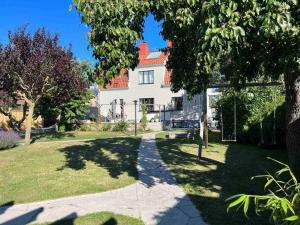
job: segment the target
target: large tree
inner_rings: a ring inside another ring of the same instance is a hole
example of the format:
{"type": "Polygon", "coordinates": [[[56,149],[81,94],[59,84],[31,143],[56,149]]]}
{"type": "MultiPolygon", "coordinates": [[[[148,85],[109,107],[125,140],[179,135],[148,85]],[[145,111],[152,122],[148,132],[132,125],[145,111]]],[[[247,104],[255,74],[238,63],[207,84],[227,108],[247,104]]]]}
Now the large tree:
{"type": "Polygon", "coordinates": [[[173,41],[172,48],[168,48],[169,54],[168,67],[173,70],[172,81],[172,87],[174,91],[185,89],[191,94],[196,94],[206,89],[209,84],[209,77],[216,72],[223,72],[228,80],[236,87],[242,87],[246,82],[263,77],[267,79],[278,79],[282,76],[285,82],[287,114],[287,145],[291,167],[300,181],[300,43],[300,8],[297,0],[162,0],[158,1],[146,0],[113,0],[109,1],[103,0],[74,0],[77,9],[81,12],[83,21],[91,27],[90,37],[91,44],[94,48],[94,55],[99,60],[98,67],[107,80],[122,68],[134,67],[137,63],[136,44],[142,37],[144,18],[148,13],[153,13],[156,19],[162,22],[162,34],[164,38],[173,41]]]}
{"type": "MultiPolygon", "coordinates": [[[[85,85],[82,76],[74,66],[76,63],[70,48],[61,47],[58,43],[59,39],[57,35],[52,36],[43,29],[39,29],[32,35],[27,32],[25,28],[20,28],[17,32],[9,34],[9,41],[6,46],[0,48],[0,76],[1,90],[11,99],[24,101],[28,110],[26,113],[26,127],[25,140],[26,144],[30,143],[32,120],[36,105],[44,98],[48,98],[59,99],[59,101],[65,101],[75,95],[83,89],[85,85]]],[[[5,111],[5,104],[2,104],[2,111],[5,111]]]]}

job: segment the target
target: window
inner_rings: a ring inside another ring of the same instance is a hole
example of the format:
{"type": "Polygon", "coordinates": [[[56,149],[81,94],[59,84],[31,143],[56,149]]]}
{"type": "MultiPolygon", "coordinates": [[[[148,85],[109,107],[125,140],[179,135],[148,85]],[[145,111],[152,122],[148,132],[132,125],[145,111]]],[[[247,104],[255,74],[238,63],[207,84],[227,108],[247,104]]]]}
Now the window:
{"type": "Polygon", "coordinates": [[[139,84],[153,84],[154,82],[154,71],[152,70],[150,71],[140,71],[139,74],[139,84]]]}
{"type": "Polygon", "coordinates": [[[172,97],[172,105],[174,110],[182,110],[183,108],[183,98],[181,97],[172,97]]]}
{"type": "Polygon", "coordinates": [[[153,112],[154,110],[154,98],[141,98],[139,99],[140,105],[140,112],[142,109],[141,107],[144,103],[147,107],[147,111],[149,112],[153,112]]]}

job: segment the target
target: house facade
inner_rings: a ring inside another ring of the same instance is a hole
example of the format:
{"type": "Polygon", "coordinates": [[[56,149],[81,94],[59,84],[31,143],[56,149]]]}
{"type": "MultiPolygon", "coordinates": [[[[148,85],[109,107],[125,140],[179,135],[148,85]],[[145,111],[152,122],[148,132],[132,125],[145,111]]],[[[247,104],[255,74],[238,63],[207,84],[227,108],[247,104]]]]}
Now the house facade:
{"type": "Polygon", "coordinates": [[[100,110],[100,114],[103,121],[112,121],[120,119],[130,120],[128,121],[134,120],[136,115],[138,121],[142,118],[141,105],[144,104],[147,106],[147,117],[149,121],[153,120],[166,121],[199,121],[202,110],[202,94],[189,99],[185,91],[181,90],[175,93],[171,91],[171,72],[166,69],[167,54],[159,51],[149,51],[147,43],[141,43],[139,46],[139,65],[133,70],[126,71],[122,70],[119,76],[112,79],[111,83],[105,87],[100,89],[97,99],[100,110]],[[137,101],[137,106],[133,103],[137,101]],[[134,110],[136,106],[138,110],[134,110]]]}

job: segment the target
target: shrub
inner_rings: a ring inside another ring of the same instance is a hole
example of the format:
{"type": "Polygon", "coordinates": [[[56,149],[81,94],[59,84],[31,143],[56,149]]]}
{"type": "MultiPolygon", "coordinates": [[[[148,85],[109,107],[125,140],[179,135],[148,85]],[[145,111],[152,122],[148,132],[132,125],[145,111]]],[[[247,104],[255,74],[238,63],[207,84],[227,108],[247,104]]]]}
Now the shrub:
{"type": "Polygon", "coordinates": [[[65,132],[66,130],[66,126],[64,124],[60,124],[59,127],[59,132],[65,132]]]}
{"type": "Polygon", "coordinates": [[[236,111],[237,119],[236,123],[237,133],[237,141],[254,144],[273,144],[275,140],[280,147],[285,147],[285,110],[284,97],[282,87],[275,86],[277,87],[250,87],[243,89],[239,92],[236,92],[232,89],[228,89],[224,90],[221,98],[217,103],[217,120],[220,121],[222,112],[224,138],[229,138],[233,135],[234,127],[234,100],[236,103],[236,111]],[[273,113],[276,108],[276,120],[274,121],[273,113]],[[275,127],[275,133],[273,132],[275,127]],[[274,135],[276,136],[274,141],[274,135]]]}
{"type": "Polygon", "coordinates": [[[233,200],[229,205],[228,209],[235,207],[243,207],[244,213],[246,217],[250,205],[252,201],[254,205],[256,213],[258,214],[266,211],[271,213],[270,220],[273,224],[278,225],[296,225],[300,224],[300,184],[291,170],[288,165],[272,159],[274,161],[278,163],[284,167],[273,175],[268,174],[254,177],[255,178],[266,178],[266,183],[264,189],[267,190],[267,194],[263,195],[252,195],[242,194],[236,195],[228,199],[227,201],[233,200]]]}
{"type": "Polygon", "coordinates": [[[0,149],[8,149],[16,146],[18,141],[20,138],[18,134],[16,132],[12,131],[0,131],[0,149]]]}
{"type": "Polygon", "coordinates": [[[102,130],[105,131],[111,131],[112,127],[113,126],[109,123],[105,123],[104,125],[103,123],[102,130]]]}
{"type": "Polygon", "coordinates": [[[129,126],[129,125],[126,121],[122,120],[120,121],[114,126],[113,131],[120,131],[122,132],[127,131],[127,130],[129,126]]]}
{"type": "Polygon", "coordinates": [[[91,126],[88,124],[84,123],[80,125],[80,130],[83,131],[91,131],[91,126]]]}
{"type": "Polygon", "coordinates": [[[148,122],[147,115],[147,106],[146,104],[142,104],[141,106],[142,112],[142,117],[140,123],[140,128],[143,130],[141,131],[145,131],[147,127],[148,122]]]}

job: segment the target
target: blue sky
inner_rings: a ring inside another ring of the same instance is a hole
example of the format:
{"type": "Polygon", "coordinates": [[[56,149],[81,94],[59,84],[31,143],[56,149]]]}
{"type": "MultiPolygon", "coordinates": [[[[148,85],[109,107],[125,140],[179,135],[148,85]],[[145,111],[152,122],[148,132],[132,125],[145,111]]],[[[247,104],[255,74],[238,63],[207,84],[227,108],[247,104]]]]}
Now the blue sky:
{"type": "MultiPolygon", "coordinates": [[[[88,48],[88,41],[87,36],[88,28],[80,22],[80,17],[75,10],[69,11],[69,6],[72,1],[70,0],[1,0],[0,15],[0,44],[7,44],[7,34],[9,30],[13,31],[22,25],[29,24],[29,31],[33,31],[39,27],[45,27],[52,33],[60,33],[61,45],[67,46],[71,44],[75,56],[80,59],[93,60],[92,53],[88,48]]],[[[158,23],[155,21],[151,15],[146,18],[144,38],[149,43],[150,49],[161,48],[165,46],[166,44],[159,35],[160,28],[158,23]]]]}

